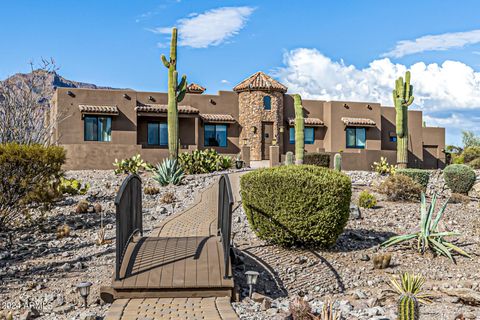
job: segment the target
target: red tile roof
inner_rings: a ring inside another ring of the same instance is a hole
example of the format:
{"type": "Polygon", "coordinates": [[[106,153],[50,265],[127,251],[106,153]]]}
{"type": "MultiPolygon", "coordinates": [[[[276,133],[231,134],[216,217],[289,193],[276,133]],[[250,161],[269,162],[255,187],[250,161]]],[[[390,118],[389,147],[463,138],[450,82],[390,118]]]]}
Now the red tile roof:
{"type": "Polygon", "coordinates": [[[238,92],[254,90],[269,91],[276,91],[285,92],[287,91],[287,87],[267,75],[263,72],[259,71],[251,76],[244,80],[233,88],[234,91],[238,92]]]}
{"type": "MultiPolygon", "coordinates": [[[[304,118],[304,124],[308,126],[324,126],[324,122],[321,119],[317,118],[304,118]]],[[[290,118],[289,117],[288,122],[290,126],[294,126],[295,122],[295,118],[290,118]]]]}
{"type": "Polygon", "coordinates": [[[366,118],[358,118],[342,117],[341,120],[345,125],[350,126],[376,126],[375,120],[374,122],[373,120],[366,118]]]}
{"type": "Polygon", "coordinates": [[[225,123],[232,123],[236,121],[234,117],[228,114],[200,114],[201,119],[206,122],[225,123]]]}
{"type": "Polygon", "coordinates": [[[87,105],[79,105],[79,109],[82,113],[101,114],[111,114],[118,115],[119,111],[117,106],[107,106],[87,105]]]}
{"type": "Polygon", "coordinates": [[[190,83],[187,87],[187,93],[197,93],[201,94],[207,89],[199,85],[194,83],[190,83]]]}
{"type": "MultiPolygon", "coordinates": [[[[168,105],[156,104],[138,104],[136,108],[134,109],[138,112],[145,112],[160,113],[164,113],[168,111],[168,105]]],[[[178,111],[179,113],[190,114],[198,114],[199,110],[190,106],[178,106],[178,111]]]]}

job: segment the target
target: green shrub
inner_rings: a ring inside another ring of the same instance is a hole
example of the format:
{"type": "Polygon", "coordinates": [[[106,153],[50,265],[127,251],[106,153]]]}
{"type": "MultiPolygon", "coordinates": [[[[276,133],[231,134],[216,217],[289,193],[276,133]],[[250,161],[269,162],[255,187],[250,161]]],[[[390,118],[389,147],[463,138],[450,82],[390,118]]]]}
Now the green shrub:
{"type": "Polygon", "coordinates": [[[390,165],[388,162],[386,157],[381,157],[379,162],[374,162],[372,166],[371,166],[374,171],[380,174],[394,174],[397,168],[395,165],[390,165]]]}
{"type": "Polygon", "coordinates": [[[276,244],[288,246],[298,244],[328,247],[334,244],[346,225],[349,215],[349,209],[351,197],[351,181],[345,174],[325,168],[309,165],[300,165],[296,166],[285,166],[256,170],[241,177],[241,190],[243,205],[249,222],[252,228],[259,237],[276,244]]]}
{"type": "Polygon", "coordinates": [[[447,185],[453,193],[457,193],[466,194],[472,187],[475,182],[476,177],[475,173],[472,168],[466,165],[462,164],[453,164],[446,167],[443,173],[445,181],[447,185]]]}
{"type": "Polygon", "coordinates": [[[136,174],[141,170],[148,168],[148,164],[142,160],[140,154],[136,154],[138,155],[133,156],[130,158],[124,159],[120,161],[117,160],[119,159],[115,159],[115,162],[112,164],[117,168],[114,170],[115,174],[122,174],[120,173],[129,174],[136,174]]]}
{"type": "Polygon", "coordinates": [[[419,169],[397,169],[395,173],[410,177],[411,179],[419,184],[425,189],[427,188],[430,177],[430,171],[419,169]]]}
{"type": "Polygon", "coordinates": [[[303,163],[307,165],[315,165],[317,166],[329,168],[330,164],[330,156],[329,154],[314,152],[310,152],[312,153],[305,153],[304,157],[304,161],[303,163]]]}
{"type": "Polygon", "coordinates": [[[468,165],[470,166],[474,169],[480,169],[480,158],[478,158],[470,162],[469,163],[468,165]]]}
{"type": "Polygon", "coordinates": [[[47,147],[36,145],[0,144],[0,229],[17,217],[22,213],[22,209],[28,204],[35,202],[47,202],[53,200],[58,196],[55,186],[62,173],[61,168],[65,161],[65,152],[63,148],[53,146],[47,147]]]}
{"type": "Polygon", "coordinates": [[[358,201],[358,206],[364,208],[372,208],[376,206],[377,205],[377,201],[374,195],[371,194],[367,191],[369,190],[364,190],[360,193],[358,201]]]}
{"type": "Polygon", "coordinates": [[[196,150],[191,153],[183,153],[179,155],[178,159],[179,163],[183,169],[187,174],[195,174],[208,173],[216,171],[229,169],[233,163],[231,157],[219,155],[215,150],[211,149],[204,150],[196,150]]]}
{"type": "Polygon", "coordinates": [[[60,177],[59,184],[57,188],[57,189],[60,194],[81,195],[85,195],[88,191],[90,187],[90,184],[88,183],[83,184],[82,182],[73,178],[72,179],[68,179],[63,177],[60,177]]]}
{"type": "Polygon", "coordinates": [[[472,146],[464,149],[463,153],[462,151],[463,160],[464,158],[464,163],[469,163],[474,160],[480,158],[480,147],[478,146],[472,146]]]}
{"type": "Polygon", "coordinates": [[[416,200],[420,198],[420,195],[423,190],[422,186],[409,177],[404,175],[391,175],[384,181],[380,185],[377,192],[387,195],[388,200],[392,201],[411,200],[416,200]]]}

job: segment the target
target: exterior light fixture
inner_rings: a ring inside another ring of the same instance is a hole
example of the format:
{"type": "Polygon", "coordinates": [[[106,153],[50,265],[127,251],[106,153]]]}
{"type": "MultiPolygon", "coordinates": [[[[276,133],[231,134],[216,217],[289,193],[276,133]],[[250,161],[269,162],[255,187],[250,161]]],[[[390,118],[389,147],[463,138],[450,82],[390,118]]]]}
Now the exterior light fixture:
{"type": "Polygon", "coordinates": [[[249,286],[249,296],[251,299],[253,291],[253,286],[256,285],[258,279],[259,273],[255,271],[250,271],[252,270],[245,272],[245,274],[247,278],[247,283],[249,286]]]}
{"type": "Polygon", "coordinates": [[[131,100],[131,98],[126,92],[123,96],[125,99],[130,100],[131,100]]]}
{"type": "Polygon", "coordinates": [[[247,146],[248,142],[248,139],[247,138],[243,138],[243,145],[247,146]]]}
{"type": "Polygon", "coordinates": [[[155,100],[155,98],[154,97],[150,95],[148,98],[150,101],[154,102],[155,100]]]}
{"type": "Polygon", "coordinates": [[[251,126],[251,131],[254,135],[257,131],[257,127],[255,126],[254,126],[252,128],[251,126]]]}
{"type": "Polygon", "coordinates": [[[90,286],[91,288],[92,284],[91,282],[82,282],[77,285],[77,291],[78,289],[80,296],[84,299],[84,303],[85,309],[87,306],[87,302],[90,291],[90,286]]]}
{"type": "Polygon", "coordinates": [[[212,105],[216,105],[217,104],[213,99],[209,99],[209,101],[212,105]]]}
{"type": "Polygon", "coordinates": [[[279,128],[279,132],[282,133],[284,132],[284,126],[280,126],[279,128]]]}
{"type": "Polygon", "coordinates": [[[369,104],[368,103],[367,108],[370,110],[372,110],[372,106],[369,104]]]}
{"type": "Polygon", "coordinates": [[[67,91],[67,95],[71,97],[75,97],[75,95],[72,91],[68,90],[70,91],[67,91]]]}
{"type": "Polygon", "coordinates": [[[349,109],[349,107],[345,102],[344,107],[344,108],[349,109]]]}

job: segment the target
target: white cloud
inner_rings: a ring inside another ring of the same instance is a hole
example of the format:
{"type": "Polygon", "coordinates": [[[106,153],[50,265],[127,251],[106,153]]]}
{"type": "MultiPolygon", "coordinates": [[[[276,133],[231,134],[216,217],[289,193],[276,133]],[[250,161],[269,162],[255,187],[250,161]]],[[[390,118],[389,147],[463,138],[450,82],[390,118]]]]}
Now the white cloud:
{"type": "Polygon", "coordinates": [[[454,48],[460,48],[472,44],[480,43],[480,29],[474,30],[463,32],[447,33],[436,35],[428,35],[420,37],[414,40],[404,40],[398,41],[394,49],[382,55],[384,57],[390,57],[399,58],[408,55],[428,51],[442,51],[454,48]]]}
{"type": "Polygon", "coordinates": [[[275,70],[274,74],[281,82],[287,86],[290,93],[300,93],[304,98],[328,100],[337,100],[379,102],[387,106],[392,106],[392,87],[396,78],[403,75],[407,69],[411,70],[415,100],[413,108],[423,110],[427,118],[427,125],[444,125],[451,128],[458,127],[480,130],[478,124],[480,120],[480,72],[476,72],[469,66],[463,63],[455,61],[445,61],[441,65],[419,62],[409,66],[393,63],[387,58],[372,61],[369,66],[362,69],[340,62],[333,61],[315,49],[300,48],[284,53],[284,66],[275,70]]]}
{"type": "MultiPolygon", "coordinates": [[[[243,28],[244,28],[249,17],[254,12],[255,8],[243,6],[245,7],[223,7],[206,11],[199,14],[195,13],[191,14],[186,18],[181,19],[176,22],[179,32],[179,46],[189,46],[195,48],[205,48],[209,46],[217,46],[236,35],[243,28]]],[[[161,28],[148,29],[152,32],[162,34],[171,34],[171,28],[161,28]]]]}
{"type": "Polygon", "coordinates": [[[220,83],[224,84],[228,84],[231,82],[229,81],[224,79],[220,81],[222,82],[220,83]]]}

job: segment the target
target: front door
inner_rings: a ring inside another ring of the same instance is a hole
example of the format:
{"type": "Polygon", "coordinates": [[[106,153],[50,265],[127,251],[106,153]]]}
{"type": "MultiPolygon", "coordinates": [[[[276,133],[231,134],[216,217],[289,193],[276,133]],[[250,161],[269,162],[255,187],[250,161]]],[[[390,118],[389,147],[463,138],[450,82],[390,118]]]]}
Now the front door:
{"type": "Polygon", "coordinates": [[[268,160],[270,155],[269,152],[269,148],[272,144],[273,138],[273,123],[271,122],[262,122],[262,159],[264,160],[268,160]]]}

